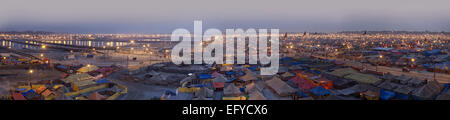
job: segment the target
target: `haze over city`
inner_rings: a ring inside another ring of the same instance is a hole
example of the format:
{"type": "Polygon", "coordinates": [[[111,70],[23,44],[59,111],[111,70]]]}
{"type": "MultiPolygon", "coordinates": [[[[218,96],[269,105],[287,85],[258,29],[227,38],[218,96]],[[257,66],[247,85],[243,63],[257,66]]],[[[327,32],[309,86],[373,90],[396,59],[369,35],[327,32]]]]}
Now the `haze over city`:
{"type": "Polygon", "coordinates": [[[244,1],[236,0],[193,0],[189,1],[157,0],[148,1],[142,0],[129,0],[125,1],[113,0],[82,0],[72,1],[50,0],[31,1],[27,0],[3,0],[0,6],[0,31],[25,31],[29,30],[40,31],[82,33],[169,33],[178,27],[193,30],[193,20],[203,20],[203,27],[224,29],[229,28],[279,28],[281,32],[331,32],[365,30],[375,31],[380,30],[433,31],[437,32],[450,31],[450,9],[448,0],[430,0],[426,1],[420,0],[338,0],[248,0],[244,1]]]}

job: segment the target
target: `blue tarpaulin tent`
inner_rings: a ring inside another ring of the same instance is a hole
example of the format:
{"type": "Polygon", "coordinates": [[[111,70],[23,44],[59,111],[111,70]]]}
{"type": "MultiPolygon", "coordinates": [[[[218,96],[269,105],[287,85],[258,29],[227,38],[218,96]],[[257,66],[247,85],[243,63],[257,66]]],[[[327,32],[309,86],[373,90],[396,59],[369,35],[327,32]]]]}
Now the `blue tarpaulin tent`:
{"type": "Polygon", "coordinates": [[[289,62],[288,65],[298,65],[302,64],[302,62],[296,61],[294,62],[289,62]]]}
{"type": "Polygon", "coordinates": [[[283,61],[291,61],[293,59],[290,57],[284,57],[280,59],[283,61]]]}
{"type": "Polygon", "coordinates": [[[39,94],[36,92],[32,89],[31,89],[28,91],[21,94],[26,97],[28,93],[32,93],[39,94]]]}
{"type": "Polygon", "coordinates": [[[296,93],[302,97],[310,97],[308,95],[302,92],[297,90],[296,93]]]}
{"type": "Polygon", "coordinates": [[[241,92],[245,92],[245,87],[241,87],[243,88],[239,88],[241,92]]]}
{"type": "Polygon", "coordinates": [[[252,67],[248,67],[247,69],[254,71],[256,71],[258,67],[254,66],[250,66],[252,67]]]}
{"type": "Polygon", "coordinates": [[[392,98],[396,95],[395,92],[388,91],[381,89],[380,92],[380,100],[388,100],[392,98]]]}
{"type": "Polygon", "coordinates": [[[228,83],[229,83],[233,82],[236,78],[234,76],[232,77],[228,80],[225,81],[228,83]]]}
{"type": "Polygon", "coordinates": [[[208,79],[212,78],[211,74],[200,74],[199,77],[201,79],[208,79]]]}
{"type": "Polygon", "coordinates": [[[170,90],[165,90],[165,95],[177,96],[176,95],[176,93],[170,90]]]}
{"type": "Polygon", "coordinates": [[[236,73],[233,71],[229,71],[224,74],[228,75],[234,75],[236,73]]]}
{"type": "Polygon", "coordinates": [[[426,56],[437,55],[441,52],[440,51],[439,49],[432,49],[434,50],[425,51],[424,54],[426,56]]]}
{"type": "Polygon", "coordinates": [[[191,84],[190,87],[197,87],[201,88],[205,85],[201,84],[191,84]]]}
{"type": "Polygon", "coordinates": [[[310,89],[310,92],[314,94],[315,95],[319,96],[326,95],[330,94],[330,91],[320,86],[310,89]]]}
{"type": "Polygon", "coordinates": [[[62,65],[58,65],[57,68],[62,69],[67,69],[67,66],[62,65]]]}
{"type": "Polygon", "coordinates": [[[398,92],[395,96],[396,99],[406,100],[409,99],[409,95],[403,94],[398,94],[398,92]]]}
{"type": "Polygon", "coordinates": [[[321,74],[321,72],[317,70],[311,70],[311,73],[321,74]]]}
{"type": "Polygon", "coordinates": [[[237,76],[244,76],[245,74],[245,72],[241,71],[240,70],[237,74],[237,76]]]}
{"type": "Polygon", "coordinates": [[[109,82],[109,80],[105,78],[106,79],[103,79],[96,81],[97,84],[101,84],[109,82]]]}

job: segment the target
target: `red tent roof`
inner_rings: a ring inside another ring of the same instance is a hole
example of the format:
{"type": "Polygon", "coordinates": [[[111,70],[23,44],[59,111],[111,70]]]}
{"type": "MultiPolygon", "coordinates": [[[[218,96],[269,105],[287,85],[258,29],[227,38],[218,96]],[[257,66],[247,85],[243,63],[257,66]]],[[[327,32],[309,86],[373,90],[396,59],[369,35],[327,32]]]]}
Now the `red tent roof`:
{"type": "Polygon", "coordinates": [[[14,93],[16,92],[12,93],[12,96],[14,100],[28,100],[20,93],[14,93]]]}
{"type": "Polygon", "coordinates": [[[309,81],[297,76],[291,79],[290,80],[294,82],[294,83],[298,85],[298,87],[302,88],[303,89],[311,89],[315,87],[314,84],[309,81]]]}

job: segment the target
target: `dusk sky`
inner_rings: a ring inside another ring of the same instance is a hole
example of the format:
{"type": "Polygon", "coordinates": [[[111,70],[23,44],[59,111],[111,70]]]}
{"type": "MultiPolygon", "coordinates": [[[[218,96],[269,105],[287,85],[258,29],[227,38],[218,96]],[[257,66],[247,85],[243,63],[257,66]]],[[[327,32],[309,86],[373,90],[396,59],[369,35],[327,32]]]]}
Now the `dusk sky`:
{"type": "Polygon", "coordinates": [[[13,31],[36,30],[56,32],[85,33],[169,33],[178,28],[193,29],[193,20],[202,20],[204,29],[211,28],[225,29],[230,28],[278,28],[282,32],[334,32],[354,30],[380,30],[435,31],[450,31],[450,0],[244,0],[120,0],[2,0],[0,6],[0,31],[13,31]]]}

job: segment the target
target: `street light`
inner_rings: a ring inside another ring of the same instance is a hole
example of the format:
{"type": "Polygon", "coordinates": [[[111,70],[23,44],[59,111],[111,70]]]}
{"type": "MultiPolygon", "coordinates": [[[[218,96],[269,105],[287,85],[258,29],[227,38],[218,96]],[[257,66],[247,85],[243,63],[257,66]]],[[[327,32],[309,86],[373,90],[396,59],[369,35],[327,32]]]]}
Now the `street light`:
{"type": "Polygon", "coordinates": [[[34,71],[31,69],[27,72],[30,74],[28,77],[28,83],[30,86],[31,88],[31,79],[30,81],[31,77],[31,74],[32,75],[34,71]]]}
{"type": "Polygon", "coordinates": [[[378,72],[378,67],[380,62],[383,57],[381,54],[379,57],[380,59],[377,63],[376,68],[376,72],[378,72]]]}

